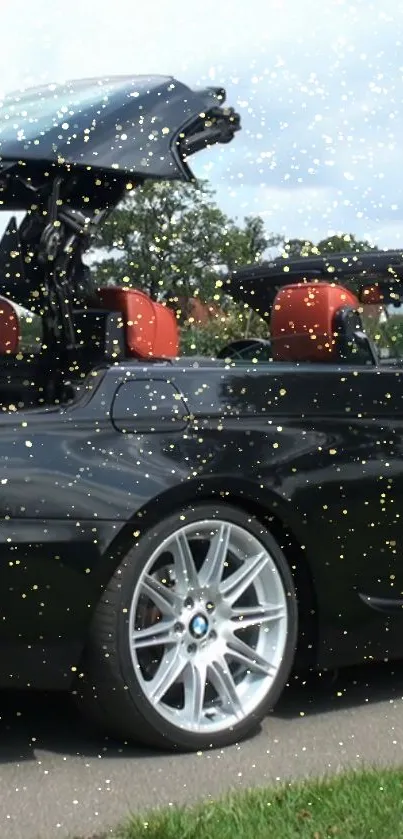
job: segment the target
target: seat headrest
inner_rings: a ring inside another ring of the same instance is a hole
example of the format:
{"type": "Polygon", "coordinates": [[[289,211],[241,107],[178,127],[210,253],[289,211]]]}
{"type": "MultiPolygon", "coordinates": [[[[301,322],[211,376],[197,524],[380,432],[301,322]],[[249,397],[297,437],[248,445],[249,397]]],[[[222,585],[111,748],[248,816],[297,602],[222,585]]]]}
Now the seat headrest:
{"type": "Polygon", "coordinates": [[[128,355],[143,359],[152,358],[172,358],[177,356],[179,352],[179,334],[176,318],[172,310],[160,303],[152,301],[150,297],[141,291],[134,289],[127,289],[118,286],[99,288],[99,296],[104,307],[114,311],[119,311],[122,315],[125,332],[125,342],[128,355]]]}
{"type": "Polygon", "coordinates": [[[0,355],[15,355],[18,353],[20,341],[20,324],[18,315],[16,309],[12,303],[5,298],[0,297],[0,355]]]}
{"type": "Polygon", "coordinates": [[[323,282],[307,282],[282,287],[275,298],[271,316],[271,334],[273,345],[273,359],[284,361],[308,361],[313,362],[334,361],[339,354],[337,316],[343,310],[355,311],[359,308],[358,298],[351,292],[341,286],[323,282]]]}

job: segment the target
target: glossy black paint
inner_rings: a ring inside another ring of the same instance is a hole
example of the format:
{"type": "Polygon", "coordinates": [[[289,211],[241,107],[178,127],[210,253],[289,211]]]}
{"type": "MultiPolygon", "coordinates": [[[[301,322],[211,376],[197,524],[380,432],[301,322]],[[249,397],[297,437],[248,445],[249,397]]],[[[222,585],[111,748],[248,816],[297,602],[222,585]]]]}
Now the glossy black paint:
{"type": "Polygon", "coordinates": [[[400,552],[403,536],[403,370],[385,367],[355,368],[324,365],[242,364],[185,359],[172,363],[126,363],[92,372],[81,397],[68,407],[0,415],[0,494],[2,585],[0,592],[0,683],[32,684],[49,687],[69,686],[76,671],[94,607],[101,591],[126,550],[161,517],[180,506],[202,498],[228,500],[260,516],[275,516],[274,528],[287,553],[288,533],[300,550],[289,560],[303,565],[310,585],[309,611],[314,610],[313,655],[317,664],[330,667],[375,658],[402,656],[402,570],[400,552]]]}
{"type": "Polygon", "coordinates": [[[0,160],[13,162],[23,159],[25,167],[34,165],[71,164],[100,172],[169,179],[190,179],[192,175],[181,151],[190,154],[206,145],[202,140],[192,144],[187,135],[195,127],[198,133],[209,133],[208,142],[228,142],[239,127],[239,117],[229,120],[221,109],[225,99],[225,90],[214,88],[194,90],[172,77],[131,75],[79,80],[28,89],[9,94],[0,102],[0,160]],[[229,132],[207,132],[199,117],[201,113],[209,115],[216,110],[222,129],[226,122],[229,132]],[[182,132],[187,136],[182,150],[179,137],[182,132]]]}

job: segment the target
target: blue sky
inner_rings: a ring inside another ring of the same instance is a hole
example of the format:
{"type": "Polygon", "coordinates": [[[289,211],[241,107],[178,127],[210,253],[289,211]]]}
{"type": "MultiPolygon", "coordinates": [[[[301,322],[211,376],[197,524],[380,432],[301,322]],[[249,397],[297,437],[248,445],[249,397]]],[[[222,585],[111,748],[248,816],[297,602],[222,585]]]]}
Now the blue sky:
{"type": "Polygon", "coordinates": [[[352,232],[375,241],[382,247],[403,247],[403,0],[250,0],[240,3],[224,0],[169,4],[164,0],[148,0],[147,4],[125,0],[70,0],[66,3],[37,0],[31,4],[8,5],[2,9],[2,48],[0,56],[0,85],[3,92],[22,85],[83,76],[131,72],[172,74],[191,84],[216,83],[227,87],[229,103],[237,105],[243,116],[243,131],[230,146],[200,154],[193,163],[196,173],[212,180],[221,206],[234,217],[259,212],[270,231],[316,240],[334,232],[352,232]]]}

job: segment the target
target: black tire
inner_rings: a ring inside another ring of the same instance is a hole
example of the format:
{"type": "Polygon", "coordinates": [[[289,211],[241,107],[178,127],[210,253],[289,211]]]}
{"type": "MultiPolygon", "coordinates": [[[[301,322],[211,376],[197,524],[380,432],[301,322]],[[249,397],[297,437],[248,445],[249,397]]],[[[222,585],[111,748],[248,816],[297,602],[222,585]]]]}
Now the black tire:
{"type": "Polygon", "coordinates": [[[193,751],[222,747],[240,741],[258,729],[263,718],[276,704],[287,682],[293,664],[297,640],[298,618],[297,599],[292,575],[285,556],[271,535],[259,521],[233,506],[212,502],[199,503],[174,513],[151,528],[129,552],[116,570],[104,592],[96,609],[84,658],[81,678],[76,681],[73,693],[82,712],[106,734],[125,740],[129,740],[166,750],[193,751]],[[135,587],[150,556],[171,533],[186,524],[212,518],[225,520],[249,530],[271,554],[287,593],[288,631],[284,654],[276,676],[266,696],[254,713],[227,730],[211,735],[190,733],[172,725],[157,713],[141,689],[131,659],[128,638],[129,609],[135,587]]]}

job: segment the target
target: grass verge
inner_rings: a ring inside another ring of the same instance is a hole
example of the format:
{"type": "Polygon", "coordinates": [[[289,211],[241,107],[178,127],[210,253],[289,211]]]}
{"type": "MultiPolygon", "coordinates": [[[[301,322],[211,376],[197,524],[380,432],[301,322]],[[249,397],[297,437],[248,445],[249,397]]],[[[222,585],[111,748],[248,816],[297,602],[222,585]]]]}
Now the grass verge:
{"type": "Polygon", "coordinates": [[[281,787],[234,793],[219,801],[213,801],[189,809],[172,807],[143,816],[136,816],[112,834],[108,834],[109,839],[336,839],[403,839],[403,770],[392,770],[351,772],[326,780],[294,783],[281,787]]]}

